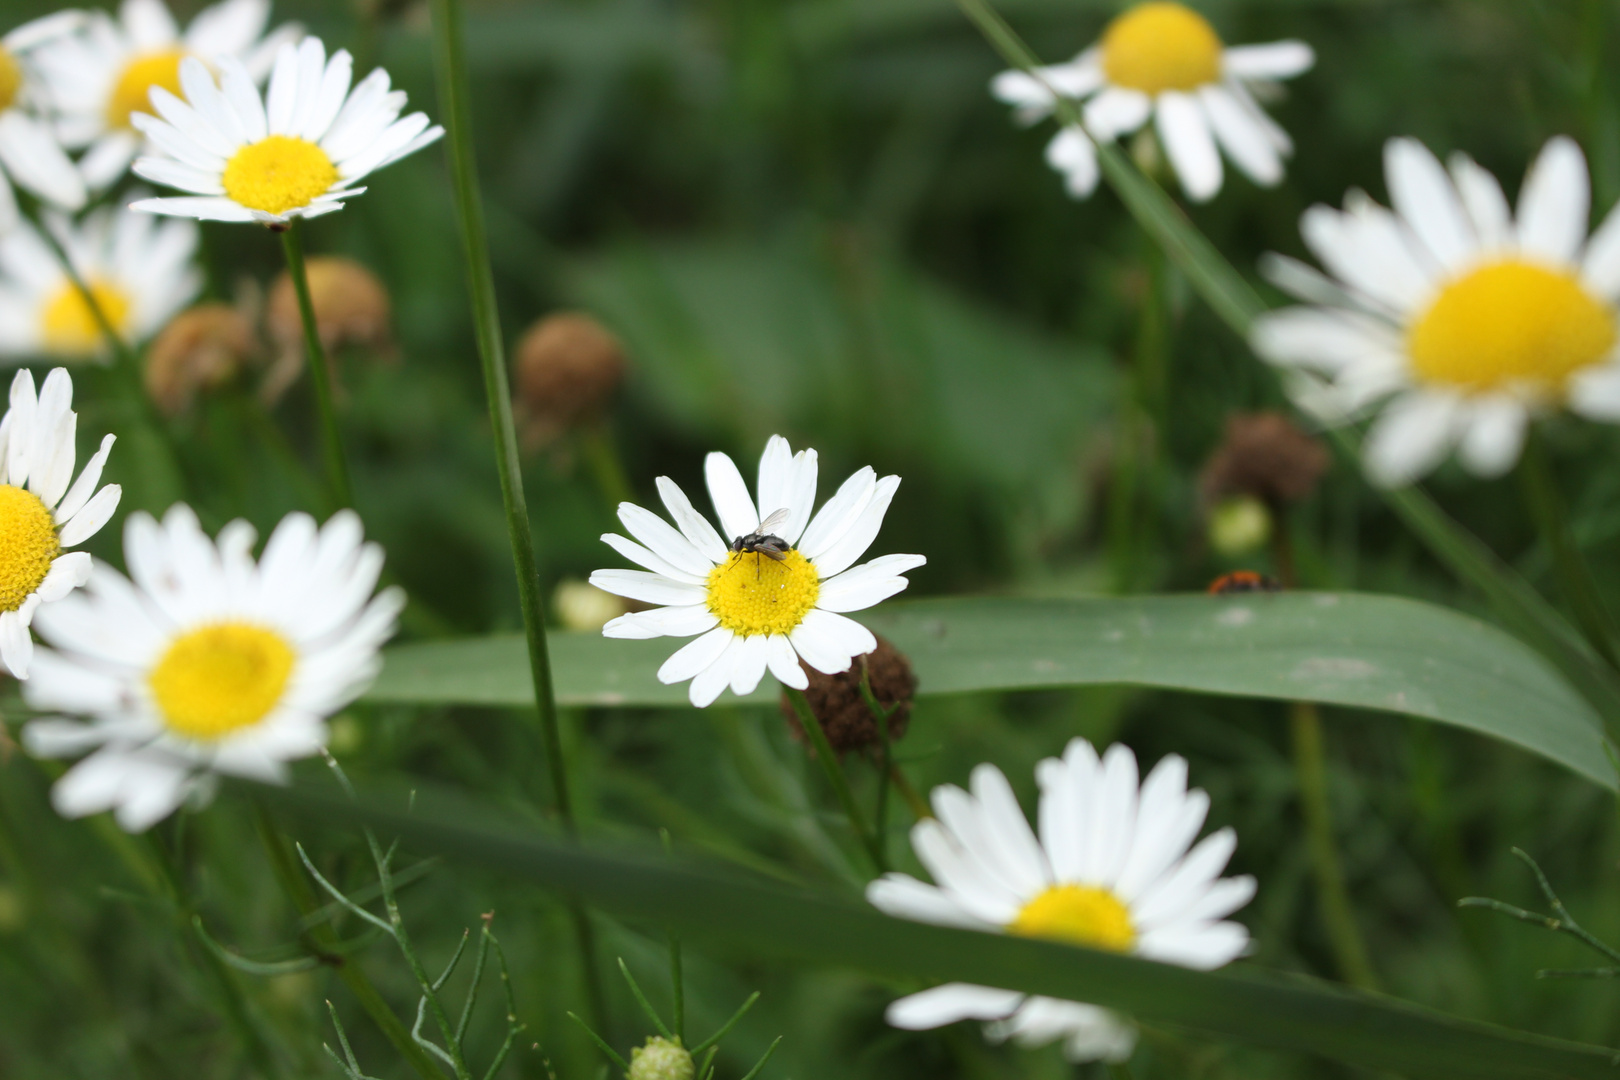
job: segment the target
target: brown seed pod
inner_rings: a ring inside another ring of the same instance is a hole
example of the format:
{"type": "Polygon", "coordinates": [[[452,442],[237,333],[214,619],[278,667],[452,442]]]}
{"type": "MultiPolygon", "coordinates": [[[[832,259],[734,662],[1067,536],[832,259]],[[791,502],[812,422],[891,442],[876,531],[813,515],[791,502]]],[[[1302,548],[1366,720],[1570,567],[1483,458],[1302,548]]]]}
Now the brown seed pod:
{"type": "Polygon", "coordinates": [[[576,311],[550,315],[534,323],[520,339],[515,353],[516,413],[525,446],[533,451],[556,440],[561,434],[598,417],[607,407],[624,378],[627,365],[621,341],[590,316],[576,311]]]}
{"type": "Polygon", "coordinates": [[[1250,495],[1275,508],[1299,501],[1311,494],[1330,464],[1330,454],[1319,440],[1300,429],[1290,418],[1276,411],[1233,414],[1228,418],[1223,442],[1205,465],[1200,477],[1200,497],[1206,510],[1228,497],[1250,495]]]}
{"type": "MultiPolygon", "coordinates": [[[[860,689],[863,670],[867,671],[873,696],[884,709],[893,709],[889,717],[889,737],[892,742],[905,736],[918,682],[907,657],[881,636],[875,651],[856,658],[848,671],[830,676],[801,663],[809,678],[809,687],[804,693],[810,707],[821,724],[831,746],[840,758],[850,752],[867,752],[882,745],[877,722],[860,689]]],[[[779,706],[796,741],[805,741],[804,729],[789,697],[784,693],[779,706]]]]}
{"type": "MultiPolygon", "coordinates": [[[[318,336],[330,360],[337,349],[351,347],[367,350],[384,359],[394,359],[395,352],[392,333],[391,298],[385,286],[370,270],[355,260],[338,256],[314,256],[305,262],[318,336]]],[[[261,391],[267,400],[275,402],[298,377],[305,364],[302,321],[295,290],[290,275],[284,271],[277,277],[270,290],[266,314],[267,333],[277,349],[277,357],[261,391]]]]}
{"type": "Polygon", "coordinates": [[[199,392],[216,389],[234,377],[258,350],[249,320],[234,306],[213,302],[201,304],[180,313],[156,336],[147,353],[143,382],[150,397],[164,415],[175,416],[190,408],[199,392]]]}

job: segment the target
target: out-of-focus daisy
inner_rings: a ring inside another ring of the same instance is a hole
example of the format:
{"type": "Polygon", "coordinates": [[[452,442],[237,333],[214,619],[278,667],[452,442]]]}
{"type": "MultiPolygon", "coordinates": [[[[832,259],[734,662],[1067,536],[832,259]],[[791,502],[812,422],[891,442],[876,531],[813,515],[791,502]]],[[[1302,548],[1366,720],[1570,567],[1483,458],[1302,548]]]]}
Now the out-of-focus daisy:
{"type": "MultiPolygon", "coordinates": [[[[153,335],[200,290],[202,277],[192,260],[199,236],[194,222],[161,222],[123,208],[101,208],[76,225],[58,216],[46,222],[114,330],[127,342],[140,342],[153,335]]],[[[25,222],[0,239],[0,357],[51,356],[80,359],[107,355],[106,341],[90,305],[42,236],[25,222]]]]}
{"type": "Polygon", "coordinates": [[[1262,109],[1257,99],[1276,93],[1276,82],[1308,71],[1315,59],[1311,48],[1298,40],[1227,48],[1204,16],[1179,3],[1151,0],[1128,9],[1109,24],[1099,42],[1068,63],[1039,69],[1040,79],[1019,71],[1002,72],[992,82],[993,95],[1016,108],[1019,121],[1032,124],[1053,112],[1055,94],[1083,103],[1084,132],[1068,126],[1047,146],[1048,163],[1064,174],[1070,194],[1083,199],[1095,189],[1100,174],[1091,138],[1110,140],[1136,131],[1152,119],[1159,140],[1188,197],[1200,202],[1217,194],[1224,178],[1220,150],[1257,183],[1271,187],[1283,178],[1283,159],[1293,151],[1290,138],[1262,109]]]}
{"type": "Polygon", "coordinates": [[[203,62],[188,56],[179,67],[185,102],[161,87],[152,89],[151,100],[162,120],[136,112],[131,123],[150,138],[160,155],[138,157],[133,171],[157,183],[189,192],[191,196],[148,199],[133,204],[134,209],[177,216],[284,226],[294,217],[312,217],[341,209],[344,200],[365,190],[352,186],[365,176],[437,140],[444,132],[420,112],[399,118],[407,98],[403,91],[391,91],[389,76],[379,67],[351,90],[352,58],[342,50],[328,60],[321,40],[308,36],[297,47],[285,43],[277,52],[266,98],[262,99],[248,70],[234,57],[220,61],[221,83],[217,87],[203,62]]]}
{"type": "Polygon", "coordinates": [[[302,29],[290,23],[265,36],[271,0],[225,0],[198,13],[183,33],[162,0],[123,0],[116,19],[103,12],[93,13],[83,31],[40,49],[34,58],[61,138],[71,148],[89,147],[79,166],[91,189],[101,189],[121,177],[141,146],[131,118],[134,113],[153,113],[149,95],[154,86],[184,97],[178,70],[185,57],[194,57],[216,71],[226,57],[238,59],[257,84],[268,75],[278,46],[302,37],[302,29]]]}
{"type": "Polygon", "coordinates": [[[24,730],[24,743],[36,756],[63,757],[94,751],[59,780],[52,797],[59,811],[70,818],[112,809],[125,829],[139,832],[170,813],[189,797],[206,800],[219,773],[272,782],[284,781],[287,761],[317,753],[327,741],[326,719],[364,691],[380,668],[379,648],[391,636],[404,594],[394,587],[372,596],[384,560],[380,547],[363,541],[361,522],[351,511],[340,512],[319,529],[307,514],[291,514],[277,526],[257,564],[251,556],[256,532],[243,520],[227,524],[215,542],[204,535],[191,509],[177,503],[160,524],[144,512],[130,516],[125,529],[125,555],[133,581],[98,562],[84,591],[42,611],[36,626],[49,648],[39,650],[25,700],[36,710],[87,717],[87,723],[58,716],[33,721],[24,730]]]}
{"type": "MultiPolygon", "coordinates": [[[[1044,759],[1035,770],[1041,791],[1036,839],[1003,773],[986,763],[973,770],[970,793],[949,785],[934,789],[931,802],[938,819],[923,819],[911,831],[913,850],[935,880],[933,885],[893,872],[868,885],[867,899],[888,914],[924,922],[1042,938],[1205,970],[1221,967],[1243,953],[1249,941],[1245,927],[1223,919],[1253,898],[1253,877],[1219,878],[1236,846],[1233,831],[1223,828],[1193,845],[1210,805],[1203,790],[1186,790],[1187,762],[1174,754],[1161,760],[1138,788],[1138,763],[1129,748],[1116,744],[1100,759],[1086,740],[1073,739],[1062,758],[1044,759]]],[[[1124,1017],[1097,1006],[966,984],[947,984],[892,1002],[886,1017],[896,1027],[925,1030],[965,1019],[987,1020],[989,1038],[1036,1046],[1062,1039],[1072,1061],[1128,1059],[1135,1045],[1135,1030],[1124,1017]]]]}
{"type": "Polygon", "coordinates": [[[16,28],[0,38],[0,235],[14,226],[19,218],[13,184],[64,210],[79,210],[88,198],[83,179],[49,127],[29,110],[39,104],[40,88],[35,83],[30,55],[43,45],[77,29],[84,17],[81,12],[67,11],[40,18],[16,28]]]}
{"type": "Polygon", "coordinates": [[[17,372],[11,384],[9,408],[0,424],[0,663],[18,679],[28,679],[34,651],[29,626],[43,606],[61,600],[90,577],[91,555],[68,550],[93,536],[113,515],[122,493],[118,485],[97,486],[115,437],[107,434],[74,483],[76,414],[72,409],[72,383],[66,369],[52,369],[37,397],[33,377],[26,369],[17,372]]]}
{"type": "Polygon", "coordinates": [[[646,571],[611,569],[595,571],[589,582],[607,592],[663,607],[619,616],[604,627],[605,636],[622,638],[699,637],[673,654],[657,673],[666,685],[691,680],[689,699],[700,708],[712,703],[728,685],[739,695],[754,691],[767,669],[783,684],[802,690],[809,684],[798,659],[829,675],[847,670],[853,659],[878,647],[872,632],[840,613],[866,609],[906,588],[904,573],[927,562],[922,555],[886,555],[859,566],[854,565],[874,540],[900,481],[898,475],[879,478],[869,466],[854,473],[812,518],[817,484],[817,454],[811,449],[794,454],[785,438],[772,436],[761,459],[756,502],[732,459],[720,452],[706,458],[706,482],[725,535],[715,530],[668,477],[657,478],[658,491],[677,527],[633,503],[620,503],[619,517],[637,542],[609,533],[601,539],[646,571]]]}
{"type": "Polygon", "coordinates": [[[1365,442],[1365,463],[1374,481],[1391,486],[1412,482],[1432,469],[1455,447],[1464,466],[1482,476],[1500,475],[1517,461],[1529,418],[1562,407],[1593,418],[1620,422],[1620,213],[1612,213],[1588,240],[1590,200],[1586,161],[1576,144],[1563,137],[1550,140],[1526,176],[1515,215],[1495,178],[1465,155],[1454,155],[1448,172],[1428,149],[1411,139],[1394,139],[1385,146],[1386,176],[1394,211],[1386,210],[1360,191],[1349,192],[1343,212],[1315,205],[1302,217],[1302,236],[1333,279],[1292,260],[1273,257],[1267,268],[1275,283],[1309,303],[1264,315],[1255,325],[1252,342],[1262,357],[1291,369],[1299,404],[1329,421],[1343,421],[1373,408],[1380,411],[1365,442]]]}

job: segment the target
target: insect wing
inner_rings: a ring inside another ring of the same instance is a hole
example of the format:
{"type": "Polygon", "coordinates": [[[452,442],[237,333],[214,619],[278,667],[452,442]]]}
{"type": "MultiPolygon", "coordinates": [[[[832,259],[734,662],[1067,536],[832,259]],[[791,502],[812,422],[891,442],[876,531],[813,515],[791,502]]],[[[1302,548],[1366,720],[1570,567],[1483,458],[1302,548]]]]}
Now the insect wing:
{"type": "Polygon", "coordinates": [[[787,523],[791,513],[790,509],[784,507],[774,511],[761,521],[756,531],[757,535],[766,535],[773,534],[787,523]]]}

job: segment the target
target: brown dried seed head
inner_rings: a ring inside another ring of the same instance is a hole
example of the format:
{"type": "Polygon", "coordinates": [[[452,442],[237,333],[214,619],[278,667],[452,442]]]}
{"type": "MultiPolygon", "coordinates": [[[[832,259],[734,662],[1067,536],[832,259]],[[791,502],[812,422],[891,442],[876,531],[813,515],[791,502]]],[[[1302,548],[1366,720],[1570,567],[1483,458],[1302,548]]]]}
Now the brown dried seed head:
{"type": "Polygon", "coordinates": [[[1249,495],[1275,507],[1302,500],[1312,493],[1331,462],[1329,453],[1320,441],[1299,428],[1292,420],[1278,412],[1237,413],[1228,418],[1224,440],[1209,460],[1200,476],[1200,493],[1206,510],[1228,497],[1249,495]]]}
{"type": "MultiPolygon", "coordinates": [[[[323,346],[329,351],[345,346],[357,346],[387,353],[392,350],[391,299],[385,286],[369,269],[352,259],[334,256],[316,256],[306,260],[306,271],[318,332],[323,346]]],[[[270,337],[284,350],[301,350],[303,329],[295,290],[288,272],[282,272],[273,283],[268,303],[267,320],[270,337]]]]}
{"type": "MultiPolygon", "coordinates": [[[[801,663],[810,680],[805,695],[811,709],[823,727],[829,743],[840,758],[852,751],[863,751],[878,747],[881,742],[876,720],[860,689],[864,661],[873,695],[884,709],[894,708],[889,719],[889,734],[891,741],[900,739],[905,734],[917,685],[916,677],[905,655],[880,636],[877,649],[863,657],[856,657],[849,671],[833,675],[824,674],[801,663]]],[[[795,738],[803,742],[805,737],[800,720],[785,692],[781,701],[781,709],[795,738]]]]}
{"type": "Polygon", "coordinates": [[[252,329],[247,318],[237,308],[218,302],[200,304],[179,314],[157,335],[148,351],[143,379],[148,393],[163,414],[175,416],[189,408],[200,391],[215,389],[233,377],[256,350],[252,329]]]}
{"type": "Polygon", "coordinates": [[[627,365],[621,341],[588,314],[566,311],[542,318],[527,330],[519,342],[516,352],[517,411],[524,428],[525,443],[533,449],[550,442],[566,431],[597,416],[606,408],[623,379],[627,365]]]}

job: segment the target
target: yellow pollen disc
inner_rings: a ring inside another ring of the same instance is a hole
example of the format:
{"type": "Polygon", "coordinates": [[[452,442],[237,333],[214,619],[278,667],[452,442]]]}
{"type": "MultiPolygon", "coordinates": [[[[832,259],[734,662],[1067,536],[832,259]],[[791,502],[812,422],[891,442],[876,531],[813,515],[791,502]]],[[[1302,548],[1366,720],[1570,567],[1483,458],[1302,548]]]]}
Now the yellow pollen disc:
{"type": "Polygon", "coordinates": [[[261,721],[281,700],[295,661],[294,650],[279,633],[245,622],[222,622],[203,626],[176,638],[148,676],[148,683],[168,728],[181,735],[200,740],[214,740],[261,721]]]}
{"type": "Polygon", "coordinates": [[[0,112],[9,108],[15,103],[23,84],[23,73],[20,65],[12,54],[0,46],[0,112]]]}
{"type": "MultiPolygon", "coordinates": [[[[47,350],[54,353],[74,355],[92,353],[103,347],[103,334],[82,292],[71,282],[64,282],[44,305],[41,312],[42,337],[47,350]]],[[[92,280],[88,286],[97,306],[115,330],[126,331],[132,300],[122,289],[105,281],[92,280]]]]}
{"type": "Polygon", "coordinates": [[[49,510],[38,497],[25,489],[9,485],[0,485],[0,611],[16,611],[43,582],[60,547],[55,522],[49,510]]]}
{"type": "Polygon", "coordinates": [[[1605,358],[1618,341],[1614,313],[1588,293],[1572,274],[1511,260],[1481,267],[1450,283],[1408,330],[1407,346],[1415,372],[1424,379],[1482,392],[1527,383],[1553,394],[1561,394],[1568,376],[1605,358]]]}
{"type": "Polygon", "coordinates": [[[221,181],[228,197],[242,206],[274,214],[309,205],[311,201],[331,188],[340,179],[337,169],[320,146],[300,138],[280,135],[271,135],[236,152],[226,164],[221,181]]]}
{"type": "Polygon", "coordinates": [[[121,71],[107,100],[105,111],[105,122],[109,128],[130,128],[130,115],[135,112],[156,113],[149,99],[152,87],[161,87],[184,100],[179,73],[180,65],[187,53],[176,49],[136,54],[121,71]]]}
{"type": "Polygon", "coordinates": [[[1053,940],[1107,951],[1128,952],[1137,938],[1127,906],[1107,889],[1069,884],[1050,886],[1023,907],[1006,929],[1015,935],[1053,940]]]}
{"type": "Polygon", "coordinates": [[[736,552],[711,572],[708,579],[708,608],[720,618],[720,625],[742,636],[788,634],[815,605],[819,595],[819,576],[815,566],[796,550],[790,550],[780,562],[764,554],[736,552]]]}
{"type": "Polygon", "coordinates": [[[1107,80],[1114,85],[1153,94],[1169,90],[1186,91],[1220,79],[1223,43],[1205,18],[1180,3],[1154,1],[1138,5],[1114,19],[1102,36],[1102,63],[1107,80]]]}

